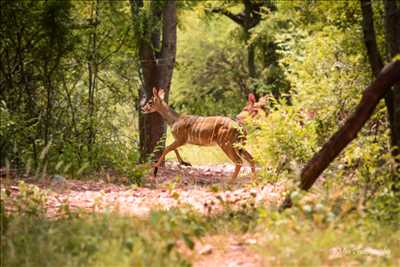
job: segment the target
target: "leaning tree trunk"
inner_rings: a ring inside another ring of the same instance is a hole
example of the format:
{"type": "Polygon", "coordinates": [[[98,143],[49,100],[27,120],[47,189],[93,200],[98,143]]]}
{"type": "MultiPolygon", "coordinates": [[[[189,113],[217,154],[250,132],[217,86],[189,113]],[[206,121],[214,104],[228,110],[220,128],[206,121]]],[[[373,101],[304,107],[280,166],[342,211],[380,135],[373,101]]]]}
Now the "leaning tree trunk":
{"type": "MultiPolygon", "coordinates": [[[[142,0],[130,0],[134,21],[141,16],[143,21],[141,25],[134,24],[138,40],[140,65],[143,84],[139,91],[139,100],[146,99],[152,96],[152,91],[153,87],[162,87],[165,91],[166,101],[168,101],[169,92],[176,55],[176,0],[166,1],[162,8],[154,2],[151,2],[151,13],[150,17],[145,17],[144,6],[142,0]],[[156,25],[161,22],[161,29],[156,25]]],[[[143,114],[139,109],[139,134],[140,162],[147,161],[152,155],[154,159],[158,159],[165,145],[165,141],[160,139],[166,134],[166,125],[159,113],[143,114]]]]}
{"type": "MultiPolygon", "coordinates": [[[[309,190],[319,176],[349,143],[356,138],[357,134],[372,114],[379,101],[391,89],[389,88],[400,81],[400,61],[398,60],[385,66],[374,81],[365,89],[363,96],[356,109],[345,122],[343,126],[336,132],[322,148],[319,152],[316,153],[303,169],[301,173],[301,178],[300,189],[305,190],[309,190]]],[[[292,202],[289,194],[281,205],[281,210],[292,206],[292,202]]]]}

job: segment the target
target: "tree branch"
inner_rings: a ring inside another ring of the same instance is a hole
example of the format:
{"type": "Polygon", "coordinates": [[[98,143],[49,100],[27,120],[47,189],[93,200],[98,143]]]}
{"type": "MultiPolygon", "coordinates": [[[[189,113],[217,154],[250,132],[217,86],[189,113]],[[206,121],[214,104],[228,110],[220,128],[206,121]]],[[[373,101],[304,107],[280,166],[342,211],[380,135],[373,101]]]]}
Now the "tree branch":
{"type": "Polygon", "coordinates": [[[229,18],[236,23],[242,26],[243,26],[245,22],[243,14],[234,14],[231,12],[225,9],[221,8],[214,8],[210,10],[213,13],[221,14],[224,15],[229,18]]]}

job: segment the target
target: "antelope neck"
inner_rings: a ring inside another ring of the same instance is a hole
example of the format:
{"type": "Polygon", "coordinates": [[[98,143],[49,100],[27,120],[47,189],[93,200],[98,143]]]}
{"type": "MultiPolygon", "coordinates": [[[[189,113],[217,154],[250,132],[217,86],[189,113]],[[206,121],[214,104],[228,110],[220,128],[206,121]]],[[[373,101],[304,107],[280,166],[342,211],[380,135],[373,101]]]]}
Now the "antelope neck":
{"type": "Polygon", "coordinates": [[[165,103],[162,103],[162,105],[159,109],[158,111],[159,113],[167,123],[170,127],[171,126],[179,119],[179,114],[177,113],[165,103]]]}

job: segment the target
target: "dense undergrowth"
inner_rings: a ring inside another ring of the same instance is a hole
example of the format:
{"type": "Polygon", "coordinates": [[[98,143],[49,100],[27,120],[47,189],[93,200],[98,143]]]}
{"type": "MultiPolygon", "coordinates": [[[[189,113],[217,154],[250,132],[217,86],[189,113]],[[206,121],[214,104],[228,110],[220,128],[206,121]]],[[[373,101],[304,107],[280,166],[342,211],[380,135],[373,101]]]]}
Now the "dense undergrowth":
{"type": "Polygon", "coordinates": [[[190,266],[193,260],[184,250],[195,250],[202,237],[215,235],[232,236],[254,236],[258,242],[250,246],[254,254],[259,254],[265,265],[282,266],[294,265],[301,266],[348,266],[349,264],[357,266],[398,266],[400,259],[400,234],[398,220],[383,221],[377,219],[370,208],[364,209],[361,203],[355,203],[345,198],[343,192],[333,191],[321,199],[305,198],[299,192],[292,193],[295,207],[281,214],[272,206],[237,208],[227,205],[222,213],[206,216],[195,212],[189,207],[180,207],[165,211],[152,211],[148,217],[141,218],[121,215],[113,212],[95,213],[84,211],[70,211],[67,205],[60,207],[57,216],[50,218],[46,215],[45,192],[25,184],[20,184],[20,193],[12,198],[7,197],[6,191],[2,191],[1,212],[1,236],[2,266],[190,266]],[[5,212],[3,203],[12,204],[13,212],[5,212]]]}

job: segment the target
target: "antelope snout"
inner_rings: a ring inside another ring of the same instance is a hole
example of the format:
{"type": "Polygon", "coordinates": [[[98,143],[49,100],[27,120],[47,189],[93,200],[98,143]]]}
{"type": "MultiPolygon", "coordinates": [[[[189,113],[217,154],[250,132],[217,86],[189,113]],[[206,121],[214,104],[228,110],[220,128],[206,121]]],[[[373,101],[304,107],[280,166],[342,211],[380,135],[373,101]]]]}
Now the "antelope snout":
{"type": "Polygon", "coordinates": [[[149,108],[147,104],[143,106],[141,106],[141,109],[142,113],[149,113],[149,108]]]}
{"type": "Polygon", "coordinates": [[[243,114],[241,113],[236,116],[236,121],[240,123],[244,123],[245,122],[246,114],[243,114]]]}

